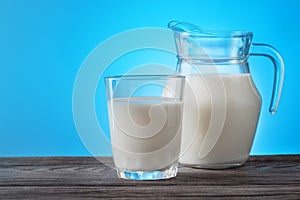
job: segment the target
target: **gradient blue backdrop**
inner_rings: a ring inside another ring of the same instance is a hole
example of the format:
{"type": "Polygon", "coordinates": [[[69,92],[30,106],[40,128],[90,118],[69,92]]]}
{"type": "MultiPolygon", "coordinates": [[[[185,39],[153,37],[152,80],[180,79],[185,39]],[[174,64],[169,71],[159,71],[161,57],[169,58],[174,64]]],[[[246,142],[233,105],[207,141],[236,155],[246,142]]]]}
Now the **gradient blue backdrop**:
{"type": "MultiPolygon", "coordinates": [[[[300,29],[300,3],[296,0],[275,1],[271,0],[239,1],[193,0],[177,1],[134,1],[130,0],[92,1],[26,0],[0,0],[0,97],[0,156],[64,155],[89,155],[77,134],[72,115],[72,90],[77,71],[84,59],[96,45],[113,35],[126,30],[141,27],[165,27],[168,22],[173,19],[194,23],[209,29],[242,29],[254,31],[254,41],[272,44],[281,52],[285,60],[286,68],[285,80],[281,102],[277,114],[273,116],[267,112],[271,93],[273,70],[271,62],[262,58],[250,59],[252,73],[255,82],[263,98],[263,105],[260,121],[251,154],[275,154],[300,153],[300,136],[299,115],[300,109],[297,105],[300,101],[299,79],[300,69],[299,63],[300,29]]],[[[169,64],[176,65],[175,57],[169,64]]],[[[109,155],[110,149],[102,149],[109,155]]],[[[138,54],[131,61],[136,62],[138,54]]],[[[141,64],[145,60],[141,57],[141,64]]]]}

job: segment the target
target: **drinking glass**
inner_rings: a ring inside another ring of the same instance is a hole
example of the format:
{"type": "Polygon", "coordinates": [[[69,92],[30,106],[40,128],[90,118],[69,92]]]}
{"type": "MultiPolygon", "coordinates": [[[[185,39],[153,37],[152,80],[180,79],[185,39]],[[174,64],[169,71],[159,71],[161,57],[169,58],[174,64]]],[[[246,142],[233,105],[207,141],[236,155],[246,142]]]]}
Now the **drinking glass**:
{"type": "Polygon", "coordinates": [[[184,76],[170,75],[129,75],[125,76],[105,77],[107,102],[110,127],[110,136],[111,140],[113,157],[118,177],[123,179],[144,180],[168,179],[177,176],[177,167],[180,151],[183,104],[183,92],[185,81],[184,76]]]}

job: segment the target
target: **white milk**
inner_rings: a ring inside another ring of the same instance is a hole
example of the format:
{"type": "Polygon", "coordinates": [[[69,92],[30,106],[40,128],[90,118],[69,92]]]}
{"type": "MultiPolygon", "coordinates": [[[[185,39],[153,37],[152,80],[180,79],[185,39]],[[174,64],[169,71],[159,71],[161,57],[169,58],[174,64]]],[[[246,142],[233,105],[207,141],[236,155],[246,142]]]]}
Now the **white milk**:
{"type": "Polygon", "coordinates": [[[132,171],[152,171],[165,168],[178,161],[180,152],[182,112],[182,102],[177,102],[169,98],[134,97],[132,98],[119,98],[115,99],[111,102],[108,102],[110,123],[110,128],[113,156],[115,164],[117,168],[132,171]]]}
{"type": "Polygon", "coordinates": [[[184,99],[183,124],[182,135],[181,156],[178,162],[196,167],[223,168],[241,165],[247,161],[255,133],[259,116],[261,105],[261,98],[257,91],[249,74],[230,74],[226,75],[186,75],[186,85],[184,99]]]}

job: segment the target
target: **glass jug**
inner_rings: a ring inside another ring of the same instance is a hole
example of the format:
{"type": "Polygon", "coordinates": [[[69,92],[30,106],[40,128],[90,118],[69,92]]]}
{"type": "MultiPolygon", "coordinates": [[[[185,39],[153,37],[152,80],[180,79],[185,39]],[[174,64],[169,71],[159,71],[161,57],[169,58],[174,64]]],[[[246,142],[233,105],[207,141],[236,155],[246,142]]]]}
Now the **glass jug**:
{"type": "Polygon", "coordinates": [[[261,109],[261,97],[254,84],[251,77],[247,60],[249,56],[263,56],[269,58],[273,62],[275,69],[273,91],[269,110],[272,115],[276,112],[282,89],[284,74],[284,64],[282,58],[276,49],[267,44],[252,43],[253,32],[241,31],[206,31],[197,26],[187,23],[174,21],[169,23],[169,28],[173,30],[178,54],[177,72],[186,76],[186,85],[184,97],[183,129],[182,136],[180,163],[193,167],[217,169],[218,168],[229,168],[243,165],[247,161],[251,149],[261,109]]]}

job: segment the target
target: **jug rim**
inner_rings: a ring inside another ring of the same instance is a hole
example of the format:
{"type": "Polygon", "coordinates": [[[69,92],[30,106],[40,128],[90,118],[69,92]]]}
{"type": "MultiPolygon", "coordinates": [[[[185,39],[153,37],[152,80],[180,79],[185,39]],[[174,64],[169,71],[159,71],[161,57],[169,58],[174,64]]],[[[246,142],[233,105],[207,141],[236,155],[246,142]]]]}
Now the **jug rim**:
{"type": "Polygon", "coordinates": [[[199,37],[206,38],[229,38],[246,37],[252,37],[253,35],[254,34],[250,31],[238,30],[209,30],[204,33],[194,32],[189,32],[178,30],[173,30],[174,32],[178,33],[183,36],[199,37]]]}
{"type": "Polygon", "coordinates": [[[209,30],[203,29],[203,28],[193,24],[185,22],[174,21],[170,21],[168,24],[168,28],[169,28],[174,31],[174,32],[184,36],[200,37],[211,38],[225,38],[244,37],[252,37],[253,33],[249,31],[245,30],[209,30]]]}

